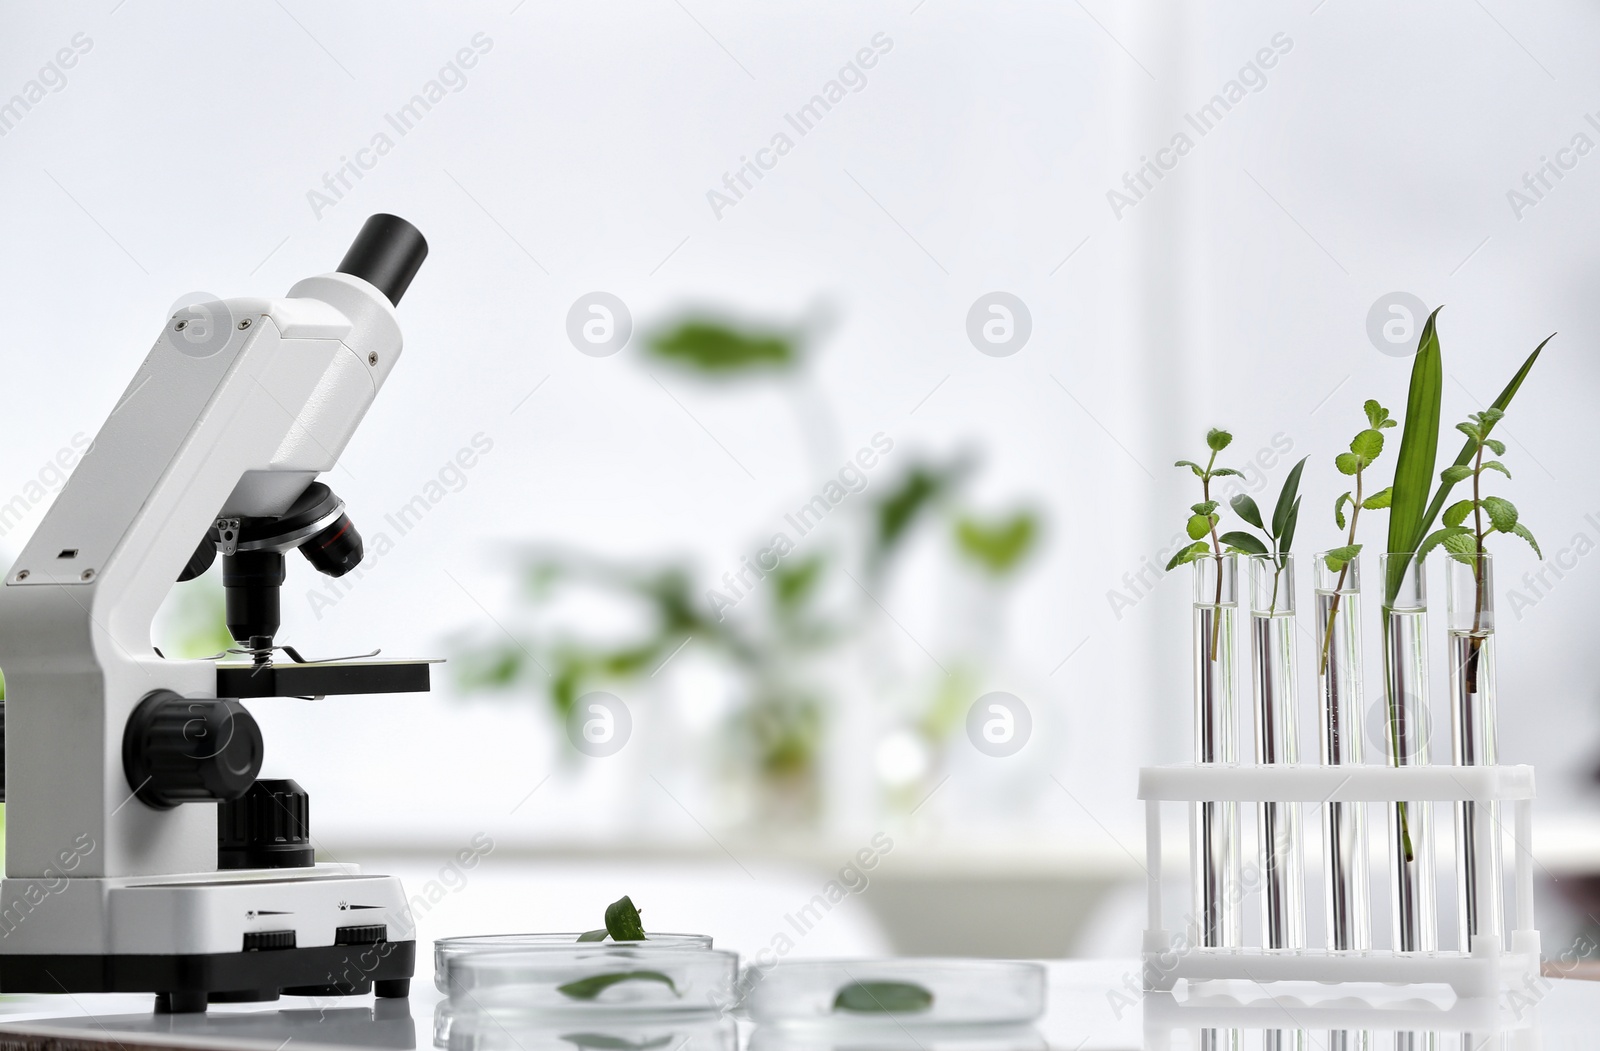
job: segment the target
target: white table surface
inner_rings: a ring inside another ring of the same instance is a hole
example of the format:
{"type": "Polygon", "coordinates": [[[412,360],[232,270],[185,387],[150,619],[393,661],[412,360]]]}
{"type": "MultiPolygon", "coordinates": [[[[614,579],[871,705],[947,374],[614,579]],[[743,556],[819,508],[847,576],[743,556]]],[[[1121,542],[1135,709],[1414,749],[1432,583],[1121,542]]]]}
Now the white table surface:
{"type": "MultiPolygon", "coordinates": [[[[1377,993],[1384,1005],[1367,1008],[1342,991],[1324,987],[1288,991],[1239,983],[1209,987],[1202,1000],[1146,1001],[1133,991],[1138,966],[1130,961],[1058,961],[1049,963],[1050,1001],[1047,1015],[1031,1030],[968,1034],[958,1041],[921,1032],[890,1033],[888,1039],[774,1040],[774,1033],[739,1023],[738,1047],[753,1037],[770,1047],[901,1048],[917,1050],[1044,1048],[1074,1050],[1198,1047],[1197,1029],[1172,1029],[1157,1020],[1171,1013],[1202,1010],[1240,1029],[1238,1048],[1264,1047],[1263,1030],[1305,1028],[1304,1048],[1330,1048],[1329,1033],[1312,999],[1335,1002],[1334,1010],[1440,1012],[1438,1048],[1593,1048],[1600,1045],[1600,983],[1571,980],[1543,980],[1521,995],[1528,1005],[1516,1012],[1503,1004],[1508,1029],[1502,1034],[1476,1032],[1466,1039],[1448,1022],[1449,993],[1391,988],[1377,993]]],[[[206,1015],[157,1016],[150,996],[106,995],[11,997],[0,999],[0,1047],[68,1049],[96,1045],[124,1049],[147,1046],[237,1049],[241,1051],[306,1051],[320,1047],[432,1048],[434,1013],[440,998],[426,974],[429,964],[418,961],[424,971],[409,1001],[374,1001],[372,997],[283,999],[272,1005],[214,1005],[206,1015]],[[49,1036],[50,1040],[15,1040],[24,1035],[49,1036]]],[[[508,1034],[498,1045],[529,1051],[562,1034],[508,1034]]],[[[1395,1047],[1392,1033],[1375,1024],[1370,1048],[1395,1047]]]]}

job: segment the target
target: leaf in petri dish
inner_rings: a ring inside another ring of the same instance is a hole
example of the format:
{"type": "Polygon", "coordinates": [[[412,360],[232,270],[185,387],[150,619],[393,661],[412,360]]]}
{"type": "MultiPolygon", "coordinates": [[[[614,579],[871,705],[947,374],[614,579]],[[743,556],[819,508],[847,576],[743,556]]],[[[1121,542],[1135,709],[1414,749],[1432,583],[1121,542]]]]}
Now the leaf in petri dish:
{"type": "Polygon", "coordinates": [[[931,1007],[934,995],[924,987],[913,983],[889,981],[857,981],[842,987],[837,994],[834,1003],[834,1010],[867,1013],[911,1013],[925,1011],[931,1007]]]}
{"type": "Polygon", "coordinates": [[[657,971],[638,970],[594,975],[558,986],[557,991],[571,999],[588,1001],[593,1000],[608,988],[629,981],[653,981],[666,985],[676,996],[677,992],[674,982],[669,976],[657,971]]]}

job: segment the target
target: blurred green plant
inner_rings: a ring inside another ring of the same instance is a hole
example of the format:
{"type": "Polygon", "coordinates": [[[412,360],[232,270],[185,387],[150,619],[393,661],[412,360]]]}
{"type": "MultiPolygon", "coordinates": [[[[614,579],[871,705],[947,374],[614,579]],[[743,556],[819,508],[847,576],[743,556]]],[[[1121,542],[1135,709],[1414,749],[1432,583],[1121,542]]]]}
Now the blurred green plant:
{"type": "Polygon", "coordinates": [[[708,317],[691,316],[648,336],[645,345],[654,356],[706,376],[739,376],[747,373],[780,371],[797,365],[802,361],[801,341],[792,335],[758,329],[736,327],[735,323],[708,317]]]}
{"type": "MultiPolygon", "coordinates": [[[[728,765],[769,791],[768,814],[812,820],[820,809],[820,756],[834,691],[820,670],[843,652],[878,608],[871,595],[917,535],[946,535],[944,550],[977,569],[982,578],[997,585],[1014,578],[1038,543],[1042,519],[1028,508],[989,518],[968,507],[961,497],[974,468],[971,456],[957,455],[941,460],[914,458],[852,499],[852,512],[829,519],[839,527],[832,543],[819,537],[809,550],[786,554],[762,576],[762,598],[719,609],[709,598],[718,581],[701,581],[688,559],[663,556],[641,565],[581,551],[528,548],[516,553],[517,600],[535,628],[508,637],[504,633],[459,639],[453,665],[463,690],[542,694],[555,717],[565,726],[582,696],[599,688],[647,683],[691,638],[698,652],[731,674],[736,699],[722,729],[728,765]],[[557,600],[575,590],[596,590],[633,610],[637,627],[609,641],[577,637],[553,611],[557,600]]],[[[679,318],[643,340],[644,353],[704,380],[776,378],[794,384],[806,359],[800,327],[748,326],[710,314],[679,318]]],[[[966,676],[951,676],[935,688],[915,729],[935,745],[952,734],[971,696],[951,694],[951,683],[966,676]]],[[[802,430],[830,414],[800,415],[802,430]]],[[[829,444],[814,433],[806,435],[813,449],[829,444]]]]}
{"type": "Polygon", "coordinates": [[[168,637],[164,639],[161,648],[163,653],[174,659],[196,659],[216,655],[236,645],[226,626],[225,601],[219,575],[213,572],[187,583],[176,586],[171,594],[174,608],[167,626],[168,637]]]}

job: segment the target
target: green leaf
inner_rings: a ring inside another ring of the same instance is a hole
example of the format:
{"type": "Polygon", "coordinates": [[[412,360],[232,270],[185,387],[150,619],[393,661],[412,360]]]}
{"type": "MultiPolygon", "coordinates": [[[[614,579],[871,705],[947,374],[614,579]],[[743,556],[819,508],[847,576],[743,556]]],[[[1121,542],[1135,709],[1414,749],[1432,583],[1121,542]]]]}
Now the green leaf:
{"type": "Polygon", "coordinates": [[[1206,441],[1208,448],[1215,452],[1219,452],[1226,448],[1232,441],[1232,436],[1230,432],[1217,428],[1211,428],[1206,435],[1206,441]]]}
{"type": "Polygon", "coordinates": [[[1362,549],[1362,545],[1354,544],[1332,549],[1324,553],[1324,562],[1330,571],[1335,572],[1342,570],[1347,563],[1358,555],[1362,549]]]}
{"type": "MultiPolygon", "coordinates": [[[[1554,338],[1554,333],[1539,344],[1523,363],[1490,407],[1503,413],[1508,407],[1547,344],[1554,338]]],[[[1441,483],[1424,513],[1420,517],[1411,533],[1414,537],[1421,538],[1446,503],[1454,483],[1441,483]]],[[[1415,550],[1415,543],[1407,542],[1401,547],[1395,547],[1397,537],[1404,535],[1395,531],[1395,517],[1391,514],[1390,551],[1402,551],[1415,550]]],[[[1455,465],[1465,465],[1473,459],[1477,448],[1469,439],[1456,458],[1455,465]]],[[[1398,589],[1400,578],[1392,568],[1387,599],[1392,600],[1398,589]]],[[[1402,564],[1400,574],[1405,569],[1402,564]]]]}
{"type": "Polygon", "coordinates": [[[1484,470],[1494,470],[1499,472],[1508,478],[1512,477],[1508,469],[1499,460],[1490,460],[1482,463],[1481,468],[1484,470]]]}
{"type": "Polygon", "coordinates": [[[1442,540],[1442,546],[1453,559],[1470,565],[1474,563],[1478,552],[1478,539],[1469,532],[1465,534],[1453,534],[1446,537],[1442,540]]]}
{"type": "Polygon", "coordinates": [[[1252,534],[1241,531],[1234,531],[1220,535],[1219,540],[1226,548],[1253,555],[1265,555],[1269,553],[1268,549],[1262,541],[1252,534]]]}
{"type": "Polygon", "coordinates": [[[1373,510],[1390,508],[1392,502],[1393,490],[1391,486],[1386,488],[1366,498],[1362,503],[1363,509],[1373,510]]]}
{"type": "Polygon", "coordinates": [[[1443,470],[1440,475],[1442,483],[1454,484],[1471,477],[1474,469],[1466,465],[1451,465],[1443,470]]]}
{"type": "MultiPolygon", "coordinates": [[[[1442,358],[1436,327],[1437,312],[1443,307],[1435,309],[1425,324],[1413,362],[1400,446],[1396,460],[1387,547],[1388,552],[1403,554],[1416,551],[1433,516],[1427,513],[1428,496],[1435,474],[1443,381],[1442,358]]],[[[1398,593],[1408,562],[1406,558],[1390,558],[1388,565],[1384,606],[1391,606],[1398,593]]]]}
{"type": "Polygon", "coordinates": [[[1213,478],[1231,476],[1243,477],[1242,472],[1231,468],[1216,468],[1211,473],[1213,478]]]}
{"type": "Polygon", "coordinates": [[[1483,498],[1482,503],[1483,509],[1488,515],[1495,531],[1505,533],[1511,533],[1518,521],[1518,513],[1515,507],[1508,501],[1499,497],[1490,496],[1483,498]]]}
{"type": "Polygon", "coordinates": [[[1363,405],[1363,410],[1368,420],[1370,427],[1374,429],[1382,429],[1395,426],[1397,422],[1390,418],[1389,410],[1383,408],[1375,399],[1367,399],[1363,405]]]}
{"type": "Polygon", "coordinates": [[[1188,519],[1186,526],[1186,532],[1190,539],[1197,540],[1208,534],[1216,516],[1195,514],[1188,519]]]}
{"type": "Polygon", "coordinates": [[[595,975],[558,986],[557,991],[571,999],[587,1001],[594,1000],[601,993],[615,985],[631,981],[650,981],[664,984],[677,996],[676,986],[670,977],[658,971],[636,970],[595,975]]]}
{"type": "Polygon", "coordinates": [[[1380,431],[1373,429],[1367,429],[1358,433],[1350,444],[1350,451],[1363,460],[1363,466],[1367,465],[1376,460],[1383,450],[1384,438],[1380,431]]]}
{"type": "Polygon", "coordinates": [[[1543,557],[1538,544],[1531,532],[1522,524],[1518,522],[1512,528],[1510,532],[1514,535],[1521,537],[1532,547],[1538,557],[1542,560],[1543,557]]]}
{"type": "MultiPolygon", "coordinates": [[[[1249,494],[1239,493],[1230,500],[1230,505],[1235,513],[1249,524],[1259,529],[1265,529],[1258,506],[1249,494]]],[[[1201,512],[1198,505],[1193,509],[1198,513],[1209,513],[1209,511],[1201,512]]]]}
{"type": "Polygon", "coordinates": [[[1506,446],[1504,442],[1498,439],[1490,438],[1486,438],[1483,443],[1487,447],[1493,451],[1496,455],[1504,455],[1506,450],[1506,446]]]}
{"type": "Polygon", "coordinates": [[[1185,460],[1179,460],[1174,463],[1174,467],[1188,467],[1196,477],[1204,478],[1205,474],[1204,469],[1199,465],[1191,461],[1185,460]]]}
{"type": "Polygon", "coordinates": [[[781,563],[776,571],[770,574],[774,581],[773,595],[777,606],[784,611],[792,611],[800,607],[815,591],[818,584],[822,581],[826,559],[819,553],[807,557],[791,565],[787,562],[781,563]]]}
{"type": "Polygon", "coordinates": [[[651,335],[647,342],[648,350],[659,358],[709,375],[726,376],[749,372],[781,370],[797,364],[799,356],[794,340],[790,335],[739,329],[730,323],[708,318],[691,318],[668,330],[651,335]]]}
{"type": "MultiPolygon", "coordinates": [[[[1038,518],[1030,512],[1020,512],[999,522],[985,523],[971,517],[963,517],[956,523],[955,536],[959,550],[995,577],[1003,577],[1015,569],[1032,549],[1038,530],[1038,518]]],[[[1207,521],[1214,521],[1216,516],[1209,516],[1207,521]]],[[[1210,501],[1212,509],[1216,506],[1216,501],[1210,501]]]]}
{"type": "Polygon", "coordinates": [[[833,1007],[834,1011],[846,1011],[858,1013],[912,1013],[926,1011],[931,1007],[934,998],[932,992],[922,986],[913,983],[892,981],[856,981],[844,986],[837,992],[833,1007]]]}
{"type": "Polygon", "coordinates": [[[604,941],[608,936],[609,932],[605,929],[598,929],[584,932],[579,935],[577,939],[578,942],[597,942],[604,941]]]}
{"type": "Polygon", "coordinates": [[[1461,526],[1477,505],[1471,500],[1462,500],[1452,505],[1444,511],[1442,519],[1446,527],[1454,527],[1461,526]]]}
{"type": "Polygon", "coordinates": [[[1447,526],[1437,530],[1424,539],[1414,553],[1414,557],[1419,560],[1427,555],[1435,547],[1452,537],[1461,536],[1471,536],[1472,531],[1462,526],[1447,526]]]}
{"type": "Polygon", "coordinates": [[[1473,442],[1482,444],[1483,436],[1481,429],[1475,424],[1468,422],[1460,422],[1455,425],[1455,428],[1468,436],[1473,442]]]}
{"type": "Polygon", "coordinates": [[[1278,538],[1278,551],[1286,553],[1291,551],[1301,503],[1301,498],[1297,496],[1291,506],[1287,515],[1282,529],[1278,538]]]}
{"type": "Polygon", "coordinates": [[[1348,476],[1354,476],[1363,468],[1364,464],[1360,457],[1352,452],[1338,454],[1335,458],[1335,465],[1341,474],[1348,476]]]}
{"type": "Polygon", "coordinates": [[[1346,521],[1343,508],[1346,503],[1353,503],[1353,497],[1350,491],[1342,494],[1336,501],[1335,512],[1336,524],[1341,529],[1346,528],[1346,521]]]}
{"type": "Polygon", "coordinates": [[[1291,470],[1285,480],[1274,509],[1271,533],[1274,537],[1281,537],[1285,534],[1286,525],[1291,508],[1298,502],[1298,490],[1304,465],[1309,457],[1303,457],[1291,470]]]}
{"type": "Polygon", "coordinates": [[[1181,549],[1174,555],[1165,568],[1170,571],[1181,565],[1183,565],[1210,554],[1210,545],[1203,540],[1181,549]]]}
{"type": "Polygon", "coordinates": [[[606,929],[614,941],[641,941],[646,939],[639,912],[627,895],[607,907],[605,911],[605,919],[606,929]]]}
{"type": "Polygon", "coordinates": [[[875,561],[882,559],[897,548],[910,534],[912,527],[926,515],[936,509],[939,503],[958,482],[965,469],[963,464],[956,462],[946,465],[914,464],[898,482],[891,482],[889,488],[873,506],[876,525],[872,556],[875,561]]]}
{"type": "Polygon", "coordinates": [[[1191,505],[1191,509],[1192,513],[1202,515],[1209,515],[1217,510],[1220,505],[1217,500],[1209,500],[1204,502],[1191,505]]]}
{"type": "Polygon", "coordinates": [[[675,1038],[674,1034],[669,1033],[650,1039],[633,1040],[604,1033],[583,1033],[562,1033],[559,1039],[585,1051],[651,1051],[672,1046],[675,1038]]]}

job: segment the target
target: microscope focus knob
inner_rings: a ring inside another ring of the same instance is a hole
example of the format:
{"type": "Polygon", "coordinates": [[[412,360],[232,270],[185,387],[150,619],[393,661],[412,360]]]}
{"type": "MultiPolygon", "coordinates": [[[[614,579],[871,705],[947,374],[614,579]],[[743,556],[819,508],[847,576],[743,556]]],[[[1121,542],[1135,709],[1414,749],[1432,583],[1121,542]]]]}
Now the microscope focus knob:
{"type": "Polygon", "coordinates": [[[256,781],[242,797],[219,804],[218,812],[218,868],[225,870],[267,868],[310,867],[315,864],[314,851],[309,839],[309,795],[293,779],[263,779],[256,781]]]}
{"type": "Polygon", "coordinates": [[[168,809],[182,803],[236,800],[253,785],[263,760],[263,740],[257,723],[236,699],[187,698],[165,689],[146,694],[129,718],[123,738],[123,761],[128,783],[142,802],[159,809],[168,809]]]}

